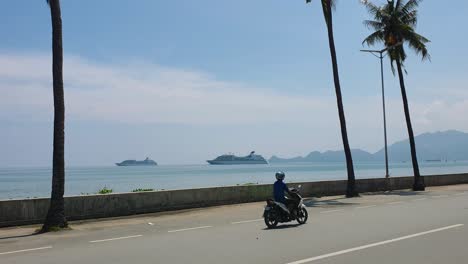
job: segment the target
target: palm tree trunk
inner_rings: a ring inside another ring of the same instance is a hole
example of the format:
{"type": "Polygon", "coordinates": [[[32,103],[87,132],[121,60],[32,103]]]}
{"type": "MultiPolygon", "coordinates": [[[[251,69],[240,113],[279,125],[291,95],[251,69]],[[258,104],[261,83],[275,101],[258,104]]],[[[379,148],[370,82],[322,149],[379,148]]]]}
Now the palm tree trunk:
{"type": "Polygon", "coordinates": [[[339,76],[338,66],[334,41],[332,12],[331,1],[327,0],[328,1],[322,1],[322,6],[327,26],[329,42],[330,51],[332,62],[334,80],[336,96],[341,130],[342,139],[343,143],[346,161],[347,171],[348,176],[346,196],[349,197],[354,197],[358,196],[355,183],[355,177],[353,164],[351,150],[349,144],[347,133],[346,123],[342,98],[339,76]]]}
{"type": "Polygon", "coordinates": [[[64,99],[63,76],[63,59],[62,36],[62,25],[60,5],[60,0],[50,0],[49,2],[51,11],[53,39],[52,43],[53,55],[53,85],[54,107],[54,124],[53,155],[52,188],[50,205],[45,222],[41,230],[46,232],[53,228],[57,227],[62,228],[67,227],[67,221],[65,217],[64,202],[65,167],[64,156],[64,143],[65,108],[64,99]]]}
{"type": "Polygon", "coordinates": [[[425,187],[424,178],[420,176],[419,167],[416,153],[416,149],[413,131],[410,116],[408,103],[405,86],[403,73],[401,63],[399,60],[396,60],[401,90],[403,103],[409,139],[411,151],[411,155],[414,174],[414,178],[413,191],[424,191],[425,187]]]}

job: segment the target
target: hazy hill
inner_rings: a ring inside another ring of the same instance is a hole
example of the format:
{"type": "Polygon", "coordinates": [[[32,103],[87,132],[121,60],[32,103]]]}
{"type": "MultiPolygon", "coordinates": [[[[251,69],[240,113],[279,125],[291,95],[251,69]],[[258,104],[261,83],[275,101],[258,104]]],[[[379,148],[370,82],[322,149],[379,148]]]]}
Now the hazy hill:
{"type": "MultiPolygon", "coordinates": [[[[452,130],[432,133],[424,133],[415,137],[418,159],[419,161],[434,160],[468,160],[468,133],[452,130]]],[[[304,157],[297,157],[285,159],[274,156],[270,158],[269,162],[273,163],[288,162],[340,162],[345,160],[344,151],[330,151],[322,152],[314,151],[304,157]]],[[[408,139],[394,143],[388,147],[389,160],[391,162],[411,161],[410,150],[408,139]]],[[[384,149],[372,154],[363,150],[357,149],[352,149],[353,161],[367,162],[370,161],[382,161],[384,158],[384,149]]]]}

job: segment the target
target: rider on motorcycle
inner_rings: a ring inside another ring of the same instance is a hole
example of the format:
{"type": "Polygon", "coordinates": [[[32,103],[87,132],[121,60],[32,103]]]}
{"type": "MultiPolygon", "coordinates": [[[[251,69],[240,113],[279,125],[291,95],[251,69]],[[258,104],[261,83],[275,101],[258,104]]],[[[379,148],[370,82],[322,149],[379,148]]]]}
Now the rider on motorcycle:
{"type": "Polygon", "coordinates": [[[279,172],[276,172],[275,176],[277,180],[274,184],[273,192],[275,201],[283,204],[286,206],[289,212],[294,217],[295,213],[294,206],[294,201],[285,197],[285,192],[291,196],[291,192],[285,183],[283,182],[285,177],[285,173],[281,171],[277,171],[279,172]]]}

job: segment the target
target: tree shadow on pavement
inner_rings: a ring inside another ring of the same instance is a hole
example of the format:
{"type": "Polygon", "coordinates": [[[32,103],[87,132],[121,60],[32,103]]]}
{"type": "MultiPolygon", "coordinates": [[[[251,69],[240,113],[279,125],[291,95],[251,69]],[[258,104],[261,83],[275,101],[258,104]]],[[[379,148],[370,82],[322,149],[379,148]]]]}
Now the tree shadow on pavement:
{"type": "Polygon", "coordinates": [[[364,193],[362,194],[367,196],[380,195],[384,195],[391,196],[389,195],[400,196],[416,196],[423,195],[426,193],[424,192],[418,192],[410,190],[391,190],[389,191],[385,191],[368,193],[364,193]]]}
{"type": "Polygon", "coordinates": [[[29,237],[39,235],[39,233],[38,232],[34,232],[30,234],[19,235],[9,236],[1,236],[0,234],[0,240],[12,239],[17,238],[29,237]]]}
{"type": "Polygon", "coordinates": [[[356,203],[348,202],[346,202],[340,201],[344,199],[342,198],[338,198],[326,200],[319,200],[316,198],[306,198],[308,199],[304,199],[304,205],[307,207],[319,207],[317,208],[323,207],[327,208],[332,207],[345,206],[349,206],[356,205],[356,203]]]}

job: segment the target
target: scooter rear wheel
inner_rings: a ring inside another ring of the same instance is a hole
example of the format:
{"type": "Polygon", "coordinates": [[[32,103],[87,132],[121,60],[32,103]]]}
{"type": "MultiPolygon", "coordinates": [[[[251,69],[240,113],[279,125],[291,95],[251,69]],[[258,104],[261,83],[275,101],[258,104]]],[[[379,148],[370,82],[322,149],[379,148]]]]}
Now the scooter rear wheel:
{"type": "Polygon", "coordinates": [[[273,228],[277,226],[278,224],[278,220],[275,214],[271,212],[267,212],[264,217],[265,224],[266,224],[268,228],[273,228]]]}

